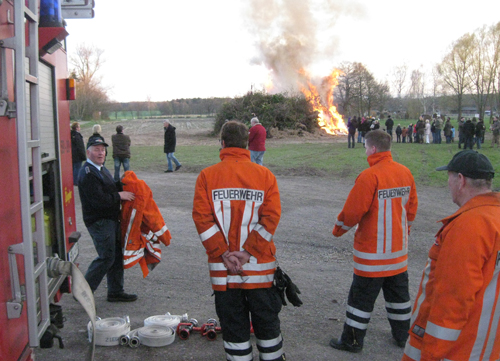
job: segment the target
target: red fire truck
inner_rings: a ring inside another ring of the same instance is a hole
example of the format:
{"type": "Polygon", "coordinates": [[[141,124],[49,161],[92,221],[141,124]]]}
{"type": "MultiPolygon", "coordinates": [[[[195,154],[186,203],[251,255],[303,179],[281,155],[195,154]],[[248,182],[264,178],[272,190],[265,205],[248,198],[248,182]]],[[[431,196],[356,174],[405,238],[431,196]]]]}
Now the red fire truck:
{"type": "Polygon", "coordinates": [[[75,210],[75,191],[72,175],[69,103],[75,93],[69,78],[65,43],[67,33],[64,26],[64,18],[93,18],[93,0],[0,0],[0,278],[0,361],[21,361],[33,359],[32,348],[40,346],[40,340],[51,323],[51,304],[57,311],[57,304],[63,292],[70,292],[70,282],[66,276],[52,278],[47,275],[47,257],[58,257],[65,261],[74,261],[78,254],[78,244],[79,234],[76,229],[75,210]]]}

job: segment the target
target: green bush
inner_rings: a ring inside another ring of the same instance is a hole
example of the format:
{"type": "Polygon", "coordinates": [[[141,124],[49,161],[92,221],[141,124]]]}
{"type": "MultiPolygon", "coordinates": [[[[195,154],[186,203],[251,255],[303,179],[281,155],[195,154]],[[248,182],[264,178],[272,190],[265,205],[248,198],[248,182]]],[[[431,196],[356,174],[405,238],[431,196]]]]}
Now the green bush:
{"type": "Polygon", "coordinates": [[[275,127],[280,130],[301,128],[311,132],[318,127],[317,122],[317,113],[302,95],[289,96],[287,93],[273,94],[273,95],[260,92],[249,92],[244,96],[235,98],[228,102],[224,103],[216,115],[214,127],[214,134],[218,134],[222,126],[226,120],[237,120],[249,124],[253,113],[257,116],[261,124],[268,130],[275,127]]]}

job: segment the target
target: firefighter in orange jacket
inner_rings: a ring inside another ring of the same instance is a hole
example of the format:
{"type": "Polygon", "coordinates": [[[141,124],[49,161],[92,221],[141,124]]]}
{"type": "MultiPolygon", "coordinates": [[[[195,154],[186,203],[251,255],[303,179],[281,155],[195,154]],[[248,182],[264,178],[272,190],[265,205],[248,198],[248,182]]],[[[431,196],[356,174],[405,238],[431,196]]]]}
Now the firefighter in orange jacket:
{"type": "Polygon", "coordinates": [[[222,126],[221,135],[222,148],[220,154],[221,162],[205,169],[199,175],[196,183],[192,215],[201,240],[208,256],[210,277],[215,296],[216,311],[222,326],[225,352],[228,360],[239,359],[252,360],[252,347],[250,341],[250,314],[261,360],[284,360],[285,358],[278,314],[281,309],[281,300],[276,288],[272,286],[276,267],[275,248],[273,237],[281,215],[280,197],[275,176],[266,168],[250,161],[250,152],[246,149],[248,141],[248,129],[244,124],[237,121],[229,121],[222,126]]]}
{"type": "Polygon", "coordinates": [[[332,339],[329,344],[336,349],[352,352],[360,352],[363,346],[363,341],[375,302],[381,288],[384,293],[387,313],[393,336],[398,346],[404,347],[408,335],[411,307],[408,286],[407,259],[409,228],[416,215],[418,203],[415,183],[411,172],[404,166],[393,161],[390,150],[391,142],[390,135],[380,129],[367,133],[365,140],[367,160],[370,166],[358,176],[333,229],[333,235],[339,237],[358,224],[354,239],[354,274],[349,296],[343,333],[339,339],[332,339]]]}
{"type": "Polygon", "coordinates": [[[430,250],[415,303],[409,332],[410,336],[405,348],[403,360],[410,361],[452,360],[456,361],[475,360],[500,360],[500,193],[490,191],[494,170],[489,160],[483,155],[471,150],[465,150],[456,154],[447,165],[436,170],[448,170],[448,183],[453,202],[460,207],[454,214],[442,220],[443,225],[436,235],[435,241],[430,250]]]}

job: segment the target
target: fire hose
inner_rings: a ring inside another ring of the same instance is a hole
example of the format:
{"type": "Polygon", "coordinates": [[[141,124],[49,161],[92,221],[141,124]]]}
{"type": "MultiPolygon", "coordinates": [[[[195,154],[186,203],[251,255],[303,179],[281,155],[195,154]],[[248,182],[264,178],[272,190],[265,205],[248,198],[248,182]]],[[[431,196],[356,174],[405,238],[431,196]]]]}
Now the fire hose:
{"type": "MultiPolygon", "coordinates": [[[[74,263],[62,260],[56,257],[51,257],[46,259],[47,275],[53,279],[62,275],[67,275],[72,277],[72,293],[74,298],[79,302],[86,312],[90,319],[91,324],[94,325],[93,330],[95,330],[95,323],[96,317],[95,304],[92,292],[82,273],[74,263]]],[[[94,360],[95,348],[95,337],[92,337],[92,345],[87,355],[86,359],[90,360],[94,360]]]]}
{"type": "MultiPolygon", "coordinates": [[[[94,335],[95,344],[99,346],[112,346],[119,345],[122,336],[130,332],[130,320],[128,316],[122,317],[114,317],[102,319],[98,318],[95,324],[95,337],[94,335]]],[[[87,327],[88,329],[89,341],[90,343],[92,339],[93,327],[91,322],[89,322],[87,327]]]]}
{"type": "Polygon", "coordinates": [[[144,327],[133,330],[121,336],[120,341],[120,345],[125,346],[127,345],[133,348],[140,346],[142,344],[152,347],[159,347],[171,344],[175,338],[175,330],[178,324],[182,321],[186,322],[188,318],[187,313],[181,316],[177,315],[172,315],[168,314],[152,316],[144,320],[144,327]]]}
{"type": "Polygon", "coordinates": [[[175,338],[175,333],[174,328],[165,326],[152,325],[148,326],[145,326],[131,331],[124,335],[120,338],[120,345],[128,345],[133,348],[139,347],[141,345],[152,347],[161,347],[169,345],[174,342],[175,338]]]}
{"type": "Polygon", "coordinates": [[[177,329],[177,333],[181,340],[187,340],[192,332],[199,332],[203,338],[205,335],[209,341],[213,341],[217,339],[217,332],[221,332],[221,327],[217,327],[217,321],[214,319],[210,319],[200,327],[198,327],[198,321],[195,319],[190,319],[189,322],[182,322],[178,324],[177,329]]]}

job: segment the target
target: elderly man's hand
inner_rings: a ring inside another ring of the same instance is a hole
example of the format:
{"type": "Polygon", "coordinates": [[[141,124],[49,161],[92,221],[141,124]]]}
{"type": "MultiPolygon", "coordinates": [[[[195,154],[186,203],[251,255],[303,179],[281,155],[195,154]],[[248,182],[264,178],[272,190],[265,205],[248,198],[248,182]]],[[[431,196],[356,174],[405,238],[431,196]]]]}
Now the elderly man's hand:
{"type": "Polygon", "coordinates": [[[121,191],[123,192],[119,192],[120,199],[123,200],[128,201],[132,201],[136,198],[135,197],[134,193],[126,191],[121,191]]]}

